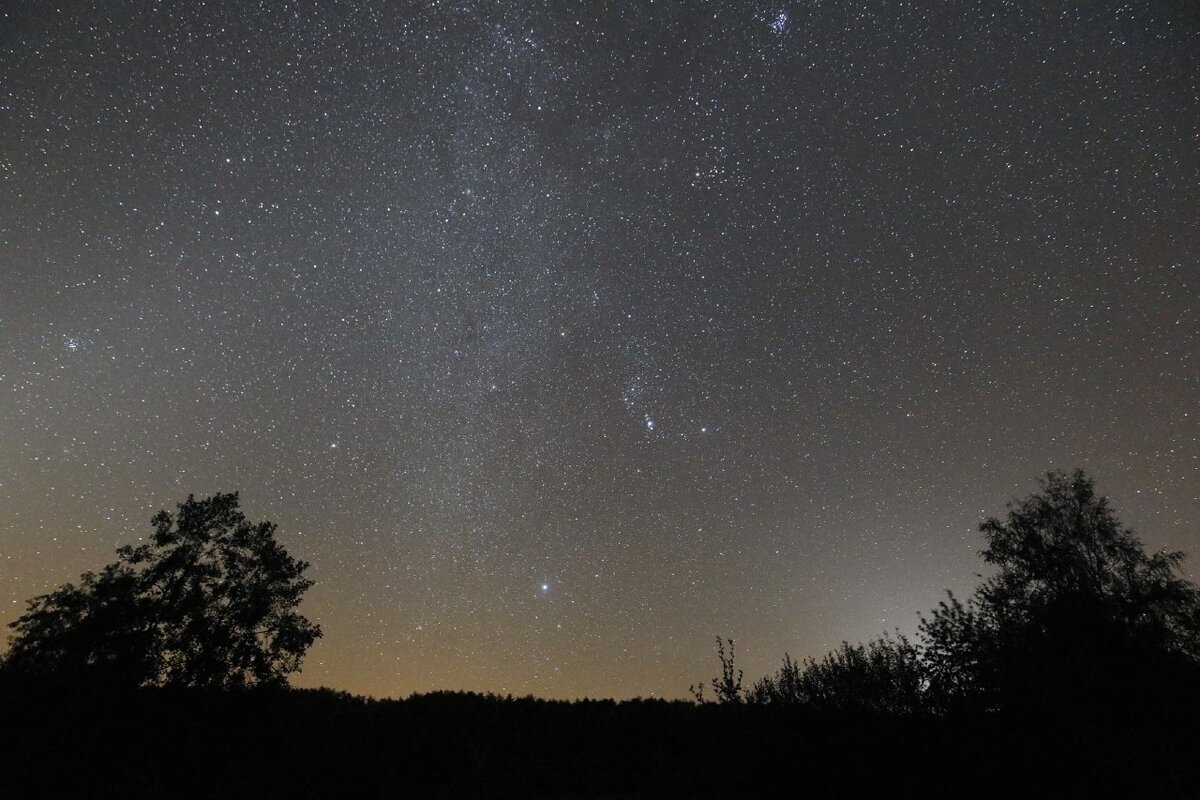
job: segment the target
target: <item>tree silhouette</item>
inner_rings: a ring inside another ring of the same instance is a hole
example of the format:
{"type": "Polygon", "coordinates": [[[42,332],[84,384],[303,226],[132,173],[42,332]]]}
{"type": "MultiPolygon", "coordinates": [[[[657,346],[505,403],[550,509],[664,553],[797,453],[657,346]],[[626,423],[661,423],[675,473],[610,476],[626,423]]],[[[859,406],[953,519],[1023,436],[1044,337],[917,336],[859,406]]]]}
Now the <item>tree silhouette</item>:
{"type": "Polygon", "coordinates": [[[227,688],[285,683],[287,674],[298,670],[304,653],[321,634],[321,629],[296,611],[302,595],[313,583],[302,576],[309,565],[290,556],[275,538],[276,526],[268,521],[251,524],[239,510],[237,493],[197,500],[191,495],[173,515],[163,510],[151,520],[155,531],[148,543],[135,547],[118,547],[118,561],[28,602],[27,612],[9,626],[14,630],[2,667],[13,672],[104,681],[127,686],[156,685],[227,688]]]}
{"type": "Polygon", "coordinates": [[[1166,674],[1200,665],[1200,589],[1180,575],[1182,552],[1146,553],[1136,535],[1119,521],[1106,498],[1096,495],[1094,481],[1079,469],[1073,473],[1051,472],[1041,481],[1040,491],[1011,506],[1005,520],[990,518],[980,526],[987,541],[982,557],[996,569],[965,604],[952,596],[920,623],[932,703],[942,708],[970,705],[989,707],[1094,703],[1098,695],[1115,702],[1123,698],[1144,702],[1146,691],[1162,686],[1166,674]]]}

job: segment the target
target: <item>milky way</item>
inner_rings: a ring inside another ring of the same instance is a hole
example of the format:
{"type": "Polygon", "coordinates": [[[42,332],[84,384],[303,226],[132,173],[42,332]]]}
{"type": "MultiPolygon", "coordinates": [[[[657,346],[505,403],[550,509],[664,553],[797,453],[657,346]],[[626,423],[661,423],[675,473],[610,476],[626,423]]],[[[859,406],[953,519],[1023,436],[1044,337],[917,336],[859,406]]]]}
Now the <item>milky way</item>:
{"type": "Polygon", "coordinates": [[[969,589],[979,568],[977,524],[1051,468],[1087,467],[1148,544],[1200,552],[1200,22],[1188,3],[1087,3],[1058,11],[1036,3],[123,3],[17,2],[0,11],[0,596],[7,623],[30,597],[109,561],[116,546],[148,534],[150,514],[194,494],[240,489],[246,513],[278,522],[288,550],[314,564],[304,611],[326,629],[296,682],[388,696],[445,687],[558,696],[679,694],[711,670],[713,636],[734,636],[747,674],[893,628],[909,631],[946,588],[969,589]]]}

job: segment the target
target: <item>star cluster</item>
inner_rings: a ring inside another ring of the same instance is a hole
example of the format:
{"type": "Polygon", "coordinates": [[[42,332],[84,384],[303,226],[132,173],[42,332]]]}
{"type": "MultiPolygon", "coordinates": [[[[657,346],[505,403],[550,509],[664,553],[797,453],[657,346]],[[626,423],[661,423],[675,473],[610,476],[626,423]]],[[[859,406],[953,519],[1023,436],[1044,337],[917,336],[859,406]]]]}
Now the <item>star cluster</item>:
{"type": "Polygon", "coordinates": [[[146,534],[151,513],[194,494],[240,489],[247,514],[276,521],[291,552],[314,563],[305,612],[326,628],[296,682],[388,696],[446,687],[556,696],[679,694],[707,668],[714,635],[734,635],[748,675],[771,668],[784,650],[802,656],[899,626],[908,632],[946,588],[974,584],[978,523],[1050,468],[1088,467],[1150,545],[1200,549],[1200,21],[1181,4],[740,2],[77,3],[62,7],[20,0],[0,11],[0,605],[10,622],[30,597],[110,560],[114,546],[146,534]]]}

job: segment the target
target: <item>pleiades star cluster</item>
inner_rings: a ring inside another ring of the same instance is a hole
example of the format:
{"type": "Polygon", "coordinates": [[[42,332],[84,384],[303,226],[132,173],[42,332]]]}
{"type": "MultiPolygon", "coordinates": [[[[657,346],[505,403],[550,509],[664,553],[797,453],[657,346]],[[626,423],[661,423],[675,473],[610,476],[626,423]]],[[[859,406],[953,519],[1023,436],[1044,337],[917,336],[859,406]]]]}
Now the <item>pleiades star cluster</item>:
{"type": "Polygon", "coordinates": [[[278,522],[285,547],[314,566],[303,611],[326,629],[294,682],[393,697],[442,687],[550,696],[676,696],[715,671],[714,636],[733,636],[746,675],[894,628],[908,633],[948,587],[968,591],[980,569],[978,525],[1050,469],[1086,467],[1148,544],[1200,553],[1200,20],[1194,2],[441,2],[14,2],[0,11],[0,622],[15,620],[27,599],[112,560],[114,547],[148,534],[151,514],[194,495],[239,489],[248,516],[278,522]]]}

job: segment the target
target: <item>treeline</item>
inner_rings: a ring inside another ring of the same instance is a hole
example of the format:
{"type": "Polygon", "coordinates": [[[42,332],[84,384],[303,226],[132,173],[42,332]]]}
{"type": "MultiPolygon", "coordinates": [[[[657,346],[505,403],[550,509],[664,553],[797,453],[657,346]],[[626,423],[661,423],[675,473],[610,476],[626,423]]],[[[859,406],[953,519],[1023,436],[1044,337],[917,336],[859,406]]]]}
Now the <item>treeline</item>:
{"type": "Polygon", "coordinates": [[[102,692],[0,685],[0,796],[7,798],[94,797],[208,799],[280,797],[297,798],[669,798],[850,797],[995,798],[1195,797],[1200,783],[1193,716],[1179,712],[1155,720],[1143,716],[1104,726],[1080,726],[1072,719],[1047,717],[1034,721],[1009,714],[937,717],[856,712],[823,712],[787,705],[707,704],[664,700],[555,702],[446,693],[377,702],[330,691],[263,689],[241,691],[149,688],[102,692]]]}
{"type": "Polygon", "coordinates": [[[1026,714],[1069,714],[1076,717],[1150,715],[1195,702],[1200,681],[1200,590],[1182,574],[1182,552],[1147,553],[1135,534],[1120,522],[1106,498],[1097,495],[1092,478],[1078,472],[1047,474],[1035,494],[1011,506],[1005,519],[990,518],[981,525],[986,545],[981,554],[992,571],[965,602],[951,595],[920,622],[917,641],[887,635],[864,644],[844,644],[822,658],[796,661],[786,654],[779,670],[746,686],[734,662],[734,642],[717,640],[721,674],[710,681],[711,695],[705,696],[705,686],[691,687],[697,701],[800,706],[816,710],[938,715],[1007,712],[1026,714]]]}

